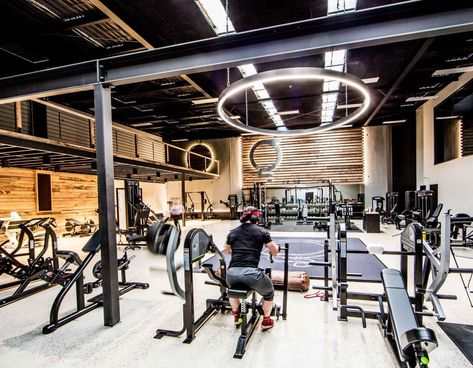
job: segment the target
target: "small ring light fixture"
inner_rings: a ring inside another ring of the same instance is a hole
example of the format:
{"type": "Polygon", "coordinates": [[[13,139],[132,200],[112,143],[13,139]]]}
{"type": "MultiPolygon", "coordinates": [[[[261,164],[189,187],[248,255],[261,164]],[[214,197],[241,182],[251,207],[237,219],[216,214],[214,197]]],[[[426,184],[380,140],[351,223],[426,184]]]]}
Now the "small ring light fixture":
{"type": "Polygon", "coordinates": [[[220,117],[229,125],[233,127],[246,132],[271,136],[301,136],[319,133],[337,128],[348,124],[363,115],[369,108],[371,101],[370,92],[364,83],[358,78],[352,75],[345,73],[321,68],[309,67],[290,68],[280,69],[262,72],[242,79],[234,83],[225,89],[220,96],[217,107],[217,111],[220,117]],[[227,100],[238,93],[247,89],[257,83],[270,83],[284,81],[293,81],[300,80],[306,81],[313,80],[334,80],[353,88],[359,92],[364,98],[362,105],[350,114],[334,122],[307,129],[281,130],[277,130],[265,129],[251,126],[232,119],[224,110],[224,105],[227,100]]]}
{"type": "MultiPolygon", "coordinates": [[[[212,147],[205,143],[196,142],[196,143],[191,144],[184,153],[186,157],[185,158],[186,164],[188,168],[194,169],[191,164],[191,159],[190,155],[195,154],[200,156],[207,157],[207,159],[210,160],[210,164],[208,166],[205,164],[205,166],[203,171],[208,172],[209,172],[214,164],[215,156],[214,152],[212,148],[212,147]],[[191,151],[193,150],[191,149],[198,146],[202,146],[206,148],[210,153],[211,157],[204,156],[191,151]]],[[[205,163],[208,161],[206,160],[205,159],[205,163]]]]}

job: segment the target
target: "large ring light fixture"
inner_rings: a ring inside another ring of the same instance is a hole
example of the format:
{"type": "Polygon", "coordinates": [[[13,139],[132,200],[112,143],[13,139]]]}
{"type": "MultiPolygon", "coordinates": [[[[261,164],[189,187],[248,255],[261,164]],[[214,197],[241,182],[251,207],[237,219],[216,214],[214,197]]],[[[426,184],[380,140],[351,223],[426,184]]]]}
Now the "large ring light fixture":
{"type": "Polygon", "coordinates": [[[282,158],[282,154],[278,139],[264,139],[258,141],[252,146],[250,150],[249,155],[250,162],[253,168],[261,175],[269,173],[274,170],[280,165],[282,158]],[[254,156],[256,149],[263,144],[269,145],[273,147],[276,152],[276,158],[275,162],[268,166],[261,167],[255,162],[254,156]]]}
{"type": "Polygon", "coordinates": [[[227,124],[245,132],[273,136],[300,136],[313,134],[331,130],[344,125],[348,124],[363,115],[368,109],[371,103],[371,99],[369,91],[365,84],[358,78],[352,75],[346,73],[313,67],[298,67],[273,70],[259,73],[253,75],[242,79],[232,84],[223,91],[219,98],[217,109],[219,115],[227,124]],[[263,83],[270,83],[282,81],[292,81],[294,80],[336,80],[351,87],[360,92],[364,99],[363,103],[360,107],[350,114],[334,122],[312,128],[305,129],[283,130],[276,130],[264,129],[250,126],[234,120],[224,111],[224,105],[227,100],[238,93],[247,89],[258,82],[263,83]]]}

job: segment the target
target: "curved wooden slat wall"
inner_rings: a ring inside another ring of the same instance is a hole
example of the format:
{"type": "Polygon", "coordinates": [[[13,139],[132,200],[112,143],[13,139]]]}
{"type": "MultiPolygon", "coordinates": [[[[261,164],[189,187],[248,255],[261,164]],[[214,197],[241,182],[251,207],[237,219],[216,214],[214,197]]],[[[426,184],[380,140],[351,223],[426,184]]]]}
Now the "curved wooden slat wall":
{"type": "MultiPolygon", "coordinates": [[[[363,135],[362,128],[355,128],[351,129],[343,129],[311,136],[283,138],[279,141],[282,153],[282,160],[280,166],[272,172],[275,180],[267,186],[276,186],[300,184],[307,185],[316,185],[325,184],[330,178],[333,183],[346,184],[362,184],[364,172],[363,155],[363,135]]],[[[252,187],[255,181],[266,181],[259,177],[257,172],[251,165],[249,158],[249,153],[253,144],[262,139],[268,139],[264,136],[243,136],[241,140],[242,148],[242,166],[243,188],[252,187]]],[[[255,152],[255,160],[259,166],[270,166],[275,160],[275,151],[270,145],[261,145],[255,152]]]]}

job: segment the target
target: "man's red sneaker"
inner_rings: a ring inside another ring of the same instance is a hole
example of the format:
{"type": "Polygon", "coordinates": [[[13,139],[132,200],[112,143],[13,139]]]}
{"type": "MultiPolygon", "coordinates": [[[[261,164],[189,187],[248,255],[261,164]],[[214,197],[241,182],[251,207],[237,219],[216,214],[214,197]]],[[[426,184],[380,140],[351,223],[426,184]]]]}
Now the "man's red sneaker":
{"type": "Polygon", "coordinates": [[[274,320],[269,317],[264,317],[262,322],[261,324],[261,328],[264,330],[268,330],[274,327],[274,320]]]}

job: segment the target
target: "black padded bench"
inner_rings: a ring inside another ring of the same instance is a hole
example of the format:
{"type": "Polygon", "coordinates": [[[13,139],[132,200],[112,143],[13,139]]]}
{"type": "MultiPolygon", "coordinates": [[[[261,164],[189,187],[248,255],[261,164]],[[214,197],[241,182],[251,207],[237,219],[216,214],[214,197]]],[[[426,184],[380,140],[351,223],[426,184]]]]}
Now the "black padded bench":
{"type": "Polygon", "coordinates": [[[434,332],[430,329],[420,326],[418,322],[415,314],[400,271],[393,269],[383,269],[381,275],[389,310],[389,318],[392,330],[399,358],[403,362],[407,362],[411,367],[416,362],[423,363],[419,366],[427,366],[428,362],[428,353],[437,347],[438,343],[434,332]]]}
{"type": "Polygon", "coordinates": [[[246,299],[250,296],[253,291],[254,290],[241,288],[237,289],[230,289],[229,287],[227,294],[229,298],[246,299]]]}

